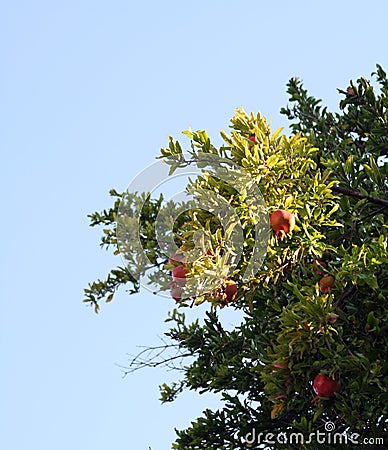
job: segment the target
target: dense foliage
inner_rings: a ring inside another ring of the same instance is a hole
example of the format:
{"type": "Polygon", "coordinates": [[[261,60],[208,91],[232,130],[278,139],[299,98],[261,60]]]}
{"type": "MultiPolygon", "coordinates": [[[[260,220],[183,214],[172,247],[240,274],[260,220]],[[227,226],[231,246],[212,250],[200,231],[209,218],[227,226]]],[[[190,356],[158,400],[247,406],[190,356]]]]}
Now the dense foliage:
{"type": "MultiPolygon", "coordinates": [[[[301,448],[300,444],[285,441],[292,431],[302,433],[305,438],[304,448],[356,448],[354,444],[323,442],[314,435],[309,443],[309,432],[359,433],[361,437],[379,436],[386,431],[388,406],[387,379],[388,224],[388,163],[388,80],[382,68],[377,64],[375,86],[362,77],[340,93],[339,113],[330,112],[305,90],[300,80],[292,78],[288,84],[290,104],[281,110],[291,121],[291,137],[278,130],[272,133],[265,119],[259,114],[246,114],[242,109],[236,110],[228,133],[221,131],[224,146],[216,148],[205,131],[185,132],[191,143],[190,152],[184,154],[180,143],[171,139],[161,156],[171,167],[171,173],[198,160],[199,154],[209,154],[229,160],[243,170],[239,185],[232,186],[212,174],[205,173],[189,183],[187,190],[196,195],[210,190],[223,197],[238,215],[244,239],[239,260],[234,266],[225,256],[224,246],[228,231],[223,229],[214,213],[195,210],[182,212],[173,226],[174,239],[183,252],[195,248],[195,233],[201,228],[207,230],[210,241],[201,243],[202,250],[188,266],[194,281],[214,272],[218,281],[227,277],[237,284],[237,296],[226,306],[243,311],[244,321],[232,331],[225,330],[218,316],[219,309],[227,304],[211,290],[176,303],[170,298],[172,312],[167,322],[171,327],[166,334],[172,347],[183,360],[183,377],[172,385],[161,386],[161,401],[171,401],[184,389],[221,393],[225,406],[219,411],[206,410],[188,429],[178,431],[174,449],[238,449],[259,447],[242,441],[248,435],[271,432],[275,436],[283,435],[283,441],[268,441],[265,448],[301,448]],[[248,281],[243,276],[256,246],[255,232],[257,224],[241,188],[251,180],[259,187],[265,201],[268,215],[279,209],[289,210],[296,218],[296,228],[281,239],[271,230],[263,264],[248,281]],[[340,391],[331,397],[318,397],[312,388],[313,380],[320,373],[340,382],[340,391]],[[204,320],[187,323],[183,307],[198,305],[204,320]],[[329,275],[335,284],[323,290],[321,279],[329,275]]],[[[127,266],[113,269],[105,281],[92,282],[85,291],[86,299],[98,309],[100,300],[110,301],[118,287],[129,284],[131,294],[140,290],[135,272],[147,272],[147,261],[138,262],[129,235],[121,249],[117,237],[117,221],[120,202],[125,201],[128,222],[138,202],[142,209],[138,225],[140,238],[150,266],[157,267],[165,289],[173,267],[166,254],[159,249],[155,233],[155,221],[161,209],[171,211],[178,206],[138,194],[110,192],[117,199],[112,209],[91,215],[91,225],[103,225],[102,245],[132,256],[127,266]]],[[[370,444],[364,448],[379,448],[370,444]]]]}

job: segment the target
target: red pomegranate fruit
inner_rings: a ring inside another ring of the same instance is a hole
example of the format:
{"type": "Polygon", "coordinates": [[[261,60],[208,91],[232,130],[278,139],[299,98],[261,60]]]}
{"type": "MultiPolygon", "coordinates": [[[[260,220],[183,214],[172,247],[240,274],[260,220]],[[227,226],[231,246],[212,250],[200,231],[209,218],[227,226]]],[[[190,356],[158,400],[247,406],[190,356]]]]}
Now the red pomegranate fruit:
{"type": "Polygon", "coordinates": [[[270,215],[270,225],[274,230],[278,238],[283,239],[284,235],[290,233],[294,229],[295,225],[295,217],[290,211],[278,209],[270,215]]]}
{"type": "Polygon", "coordinates": [[[318,397],[333,398],[340,389],[340,385],[339,381],[334,379],[330,378],[323,374],[318,374],[315,378],[313,382],[313,387],[314,391],[318,397]]]}

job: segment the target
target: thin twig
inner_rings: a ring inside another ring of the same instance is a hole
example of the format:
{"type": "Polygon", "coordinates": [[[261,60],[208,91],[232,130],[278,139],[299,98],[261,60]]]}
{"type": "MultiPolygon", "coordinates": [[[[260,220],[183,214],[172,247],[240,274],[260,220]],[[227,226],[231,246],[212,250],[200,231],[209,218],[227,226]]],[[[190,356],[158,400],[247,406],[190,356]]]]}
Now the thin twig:
{"type": "MultiPolygon", "coordinates": [[[[354,357],[357,358],[356,356],[350,349],[342,337],[343,336],[339,336],[339,338],[341,342],[344,346],[349,354],[354,357]]],[[[360,363],[364,370],[368,370],[367,369],[364,363],[362,362],[360,362],[360,363]]]]}
{"type": "Polygon", "coordinates": [[[344,291],[336,301],[333,305],[338,306],[344,299],[353,295],[357,290],[357,285],[352,285],[348,290],[344,291]]]}
{"type": "Polygon", "coordinates": [[[179,344],[168,344],[166,343],[163,345],[151,347],[146,347],[135,356],[132,359],[128,367],[120,365],[117,366],[123,369],[124,376],[146,367],[156,368],[157,367],[166,367],[172,370],[184,370],[173,363],[175,361],[189,356],[193,356],[193,352],[188,352],[184,353],[179,351],[179,344]],[[162,357],[163,353],[172,348],[176,349],[176,354],[172,356],[162,357]]]}
{"type": "Polygon", "coordinates": [[[385,208],[383,207],[382,207],[375,210],[363,217],[362,217],[356,221],[359,223],[369,218],[384,212],[385,208]]]}
{"type": "Polygon", "coordinates": [[[332,352],[332,348],[330,343],[326,335],[325,334],[324,339],[326,344],[330,352],[332,352]]]}

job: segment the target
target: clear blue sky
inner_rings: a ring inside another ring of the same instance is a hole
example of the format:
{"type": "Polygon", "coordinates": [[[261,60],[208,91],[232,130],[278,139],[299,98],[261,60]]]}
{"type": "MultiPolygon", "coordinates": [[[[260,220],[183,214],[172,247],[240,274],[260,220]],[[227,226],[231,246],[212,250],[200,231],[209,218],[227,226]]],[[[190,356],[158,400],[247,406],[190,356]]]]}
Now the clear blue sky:
{"type": "MultiPolygon", "coordinates": [[[[100,231],[88,228],[87,214],[110,206],[109,189],[124,190],[134,176],[154,160],[169,134],[178,137],[185,128],[206,129],[217,141],[220,128],[226,128],[235,108],[241,105],[248,111],[259,111],[272,120],[274,129],[287,124],[278,111],[287,103],[286,83],[291,76],[301,76],[309,90],[334,109],[338,106],[337,87],[346,87],[350,78],[371,74],[377,61],[388,69],[386,22],[388,3],[381,1],[277,1],[273,2],[249,1],[75,1],[10,1],[0,2],[0,115],[1,181],[0,335],[1,357],[0,386],[0,448],[7,450],[82,450],[141,449],[167,450],[174,439],[173,427],[184,428],[208,406],[218,405],[216,398],[186,392],[175,403],[162,406],[158,400],[158,385],[176,378],[172,372],[145,370],[123,379],[117,365],[128,362],[127,353],[137,353],[137,345],[155,345],[167,327],[163,321],[173,302],[152,296],[146,291],[130,298],[123,290],[97,316],[81,302],[87,282],[106,275],[117,260],[99,248],[100,231]]],[[[197,308],[194,314],[204,315],[204,308],[197,308]]]]}

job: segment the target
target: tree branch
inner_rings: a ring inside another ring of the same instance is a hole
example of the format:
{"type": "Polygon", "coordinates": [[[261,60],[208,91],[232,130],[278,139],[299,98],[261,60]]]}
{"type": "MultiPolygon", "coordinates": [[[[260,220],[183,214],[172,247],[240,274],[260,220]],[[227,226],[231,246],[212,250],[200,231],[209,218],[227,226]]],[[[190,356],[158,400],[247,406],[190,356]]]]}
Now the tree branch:
{"type": "Polygon", "coordinates": [[[356,293],[357,289],[357,285],[352,285],[348,290],[344,291],[336,301],[334,304],[336,306],[340,305],[343,300],[354,295],[356,293]]]}
{"type": "Polygon", "coordinates": [[[175,365],[174,362],[179,359],[182,360],[186,357],[193,356],[193,353],[184,352],[179,348],[179,344],[170,344],[166,343],[163,345],[152,347],[146,347],[135,356],[132,359],[128,367],[117,365],[123,370],[124,376],[146,367],[156,368],[154,367],[166,367],[172,370],[182,370],[182,368],[175,365]],[[175,349],[176,353],[173,355],[164,356],[163,354],[169,349],[175,349]]]}
{"type": "Polygon", "coordinates": [[[384,208],[388,208],[388,200],[381,199],[376,197],[373,197],[369,195],[361,193],[361,192],[338,186],[334,186],[330,189],[334,192],[341,193],[345,195],[354,197],[362,199],[366,199],[371,203],[372,203],[383,206],[384,208]]]}

